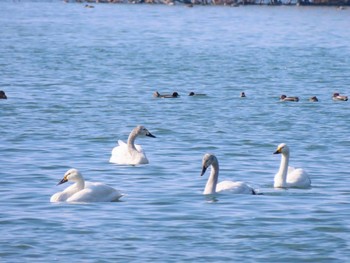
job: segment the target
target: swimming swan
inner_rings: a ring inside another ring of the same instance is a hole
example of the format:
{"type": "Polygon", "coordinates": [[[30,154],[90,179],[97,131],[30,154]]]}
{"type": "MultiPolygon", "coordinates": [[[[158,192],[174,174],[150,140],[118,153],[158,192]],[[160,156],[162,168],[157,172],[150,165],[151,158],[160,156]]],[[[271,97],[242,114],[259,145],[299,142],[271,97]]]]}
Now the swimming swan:
{"type": "Polygon", "coordinates": [[[128,138],[127,144],[121,140],[117,140],[119,145],[113,148],[111,156],[109,162],[117,164],[135,165],[140,164],[148,164],[149,162],[141,146],[134,143],[137,136],[146,136],[155,138],[155,136],[150,133],[144,126],[138,126],[132,130],[128,138]]]}
{"type": "Polygon", "coordinates": [[[85,181],[81,173],[76,169],[69,169],[65,174],[62,180],[57,184],[59,185],[69,181],[76,183],[66,188],[64,191],[56,193],[51,197],[50,202],[107,202],[118,201],[123,195],[117,190],[109,186],[102,183],[96,182],[91,182],[85,181]]]}
{"type": "Polygon", "coordinates": [[[285,143],[281,143],[283,144],[278,145],[277,150],[273,154],[281,154],[281,162],[280,167],[278,172],[274,178],[274,188],[309,188],[311,185],[311,181],[307,174],[304,170],[300,168],[296,169],[294,167],[288,166],[289,162],[289,153],[290,155],[289,147],[285,143]]]}
{"type": "Polygon", "coordinates": [[[252,188],[243,182],[223,181],[218,184],[219,168],[219,164],[217,159],[215,155],[206,153],[204,156],[202,162],[202,171],[200,175],[203,176],[209,166],[211,166],[211,171],[203,193],[205,195],[209,194],[213,194],[225,191],[228,191],[234,194],[256,194],[253,188],[252,188]]]}

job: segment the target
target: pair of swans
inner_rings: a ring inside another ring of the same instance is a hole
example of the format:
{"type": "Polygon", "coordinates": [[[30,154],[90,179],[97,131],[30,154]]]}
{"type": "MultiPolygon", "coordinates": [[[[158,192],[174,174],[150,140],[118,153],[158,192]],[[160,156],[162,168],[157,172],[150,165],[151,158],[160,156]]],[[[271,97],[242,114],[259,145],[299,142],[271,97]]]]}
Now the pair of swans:
{"type": "MultiPolygon", "coordinates": [[[[257,194],[255,190],[244,182],[224,181],[218,183],[219,169],[219,165],[218,160],[215,155],[206,153],[204,156],[202,162],[202,169],[201,176],[203,176],[209,166],[211,166],[211,170],[210,175],[207,181],[203,194],[207,195],[219,193],[228,191],[235,194],[257,194]]],[[[311,185],[311,181],[307,174],[304,170],[300,168],[296,169],[293,167],[289,166],[289,158],[290,154],[289,147],[285,143],[281,143],[283,144],[278,145],[277,149],[273,154],[282,154],[281,161],[279,170],[274,178],[274,188],[309,188],[311,185]]]]}
{"type": "MultiPolygon", "coordinates": [[[[117,190],[109,186],[102,183],[85,181],[81,173],[76,169],[70,169],[65,174],[63,179],[57,184],[59,185],[69,181],[74,182],[74,184],[68,187],[63,191],[53,195],[50,200],[52,202],[107,202],[118,201],[123,195],[117,190]]],[[[156,138],[143,126],[137,126],[132,130],[126,143],[120,140],[118,142],[119,145],[113,148],[111,157],[110,158],[110,162],[120,164],[134,165],[141,164],[148,164],[149,162],[141,146],[135,144],[136,136],[146,136],[156,138]]]]}

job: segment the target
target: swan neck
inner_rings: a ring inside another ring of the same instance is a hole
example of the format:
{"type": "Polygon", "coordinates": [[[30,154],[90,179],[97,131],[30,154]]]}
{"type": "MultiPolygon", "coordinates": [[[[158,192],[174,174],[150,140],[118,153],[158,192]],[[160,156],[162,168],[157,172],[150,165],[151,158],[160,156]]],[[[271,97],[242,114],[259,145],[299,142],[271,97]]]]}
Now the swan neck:
{"type": "Polygon", "coordinates": [[[130,152],[134,151],[135,150],[136,150],[135,144],[135,140],[137,136],[137,135],[134,130],[130,133],[130,134],[128,138],[128,142],[127,143],[129,151],[130,152]]]}
{"type": "Polygon", "coordinates": [[[203,194],[215,194],[216,192],[216,187],[218,180],[219,170],[219,166],[217,161],[214,161],[211,166],[211,170],[210,175],[206,184],[203,194]]]}
{"type": "Polygon", "coordinates": [[[80,191],[80,190],[84,189],[85,186],[85,182],[83,178],[81,177],[77,179],[75,184],[75,188],[80,191]]]}
{"type": "Polygon", "coordinates": [[[280,167],[278,173],[279,178],[281,183],[282,183],[281,187],[286,187],[287,181],[287,177],[289,162],[289,154],[287,153],[283,154],[282,153],[280,167]]]}

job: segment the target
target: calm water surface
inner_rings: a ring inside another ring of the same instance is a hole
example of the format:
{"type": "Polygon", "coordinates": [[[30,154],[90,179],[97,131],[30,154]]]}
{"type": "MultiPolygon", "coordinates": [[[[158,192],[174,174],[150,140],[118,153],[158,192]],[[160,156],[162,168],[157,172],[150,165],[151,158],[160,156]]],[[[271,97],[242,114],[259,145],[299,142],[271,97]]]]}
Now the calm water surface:
{"type": "Polygon", "coordinates": [[[350,171],[350,102],[333,102],[330,97],[334,91],[350,95],[350,33],[348,29],[350,9],[279,7],[202,7],[130,5],[98,5],[88,10],[81,4],[54,2],[38,3],[5,1],[0,3],[0,89],[7,91],[8,100],[0,101],[1,115],[0,155],[2,163],[0,178],[0,260],[4,262],[200,262],[343,262],[349,261],[350,171]],[[105,182],[127,195],[118,203],[68,204],[52,204],[49,197],[69,184],[55,186],[68,168],[77,167],[88,180],[105,182]],[[202,155],[207,152],[216,153],[220,163],[220,180],[240,180],[248,183],[264,195],[253,196],[222,194],[211,198],[201,195],[208,176],[200,177],[202,155]],[[140,138],[137,142],[142,144],[150,161],[149,165],[132,167],[112,165],[108,162],[111,151],[118,139],[126,140],[130,131],[138,124],[144,125],[158,138],[140,138]],[[272,154],[280,142],[287,142],[291,149],[291,165],[304,168],[312,178],[313,188],[305,190],[277,190],[273,188],[273,178],[279,167],[280,157],[272,154]],[[177,91],[182,96],[177,99],[154,99],[151,94],[157,90],[162,93],[177,91]],[[301,97],[299,103],[279,103],[278,96],[284,94],[301,97]],[[190,91],[206,93],[207,97],[188,97],[190,91]],[[317,95],[319,103],[307,102],[308,97],[317,95]],[[239,98],[240,91],[245,91],[247,98],[239,98]]]}

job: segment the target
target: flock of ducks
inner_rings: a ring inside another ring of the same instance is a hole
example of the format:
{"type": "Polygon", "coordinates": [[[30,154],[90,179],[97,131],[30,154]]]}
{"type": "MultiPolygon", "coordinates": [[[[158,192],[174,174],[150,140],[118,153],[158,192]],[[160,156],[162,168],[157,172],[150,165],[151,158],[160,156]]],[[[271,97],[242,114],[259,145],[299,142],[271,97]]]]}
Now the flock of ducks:
{"type": "MultiPolygon", "coordinates": [[[[153,94],[153,97],[158,98],[177,98],[180,96],[178,92],[175,91],[175,92],[168,94],[161,94],[157,91],[156,90],[153,94]]],[[[292,101],[297,102],[299,101],[299,97],[295,96],[288,96],[284,94],[283,93],[280,97],[280,101],[292,101]]],[[[347,101],[349,96],[341,95],[338,93],[333,93],[332,99],[336,101],[347,101]]],[[[206,96],[206,94],[201,94],[193,92],[191,92],[187,95],[190,96],[206,96]]],[[[313,96],[308,99],[311,102],[317,102],[319,101],[317,97],[315,96],[313,96]]],[[[241,92],[240,95],[241,98],[243,98],[247,97],[245,93],[246,92],[241,92]]]]}
{"type": "MultiPolygon", "coordinates": [[[[180,96],[178,92],[174,92],[170,94],[161,94],[157,91],[153,92],[153,97],[158,98],[177,98],[180,96]]],[[[280,97],[280,101],[293,101],[297,102],[299,101],[299,97],[295,96],[287,96],[283,93],[280,97]]],[[[349,96],[341,95],[338,93],[333,93],[332,99],[336,101],[347,101],[349,96]]],[[[206,94],[196,93],[192,91],[187,95],[190,96],[206,96],[206,94]]],[[[4,91],[0,89],[0,99],[7,99],[7,97],[4,91]]],[[[312,102],[317,102],[319,101],[317,97],[313,96],[308,100],[312,102]]],[[[245,92],[241,92],[240,95],[241,98],[245,98],[246,96],[245,92]]]]}
{"type": "MultiPolygon", "coordinates": [[[[336,101],[347,101],[348,99],[348,97],[344,95],[340,95],[339,93],[333,93],[332,99],[336,101]]],[[[297,102],[299,101],[299,97],[293,96],[289,97],[283,94],[283,95],[280,96],[280,101],[293,101],[297,102]]],[[[315,96],[313,96],[308,99],[308,100],[312,102],[317,102],[319,101],[317,97],[315,96]]]]}
{"type": "MultiPolygon", "coordinates": [[[[157,91],[156,90],[153,94],[153,97],[158,98],[178,98],[180,96],[178,92],[176,92],[176,91],[170,94],[161,94],[157,91]]],[[[193,92],[191,92],[187,95],[190,96],[206,96],[206,94],[202,94],[193,92]]]]}
{"type": "MultiPolygon", "coordinates": [[[[120,191],[100,182],[93,182],[85,181],[81,173],[76,169],[69,169],[64,175],[63,179],[59,181],[58,185],[68,182],[73,182],[74,184],[66,188],[64,191],[56,193],[50,199],[51,202],[109,202],[118,201],[123,195],[120,191]]],[[[202,168],[200,176],[204,175],[210,166],[210,174],[203,192],[204,195],[213,195],[218,193],[227,192],[234,194],[245,194],[256,195],[257,191],[244,182],[234,181],[223,181],[218,183],[219,171],[219,163],[217,157],[213,154],[206,153],[203,157],[202,162],[202,168]]],[[[121,165],[141,165],[150,163],[145,153],[141,146],[135,143],[137,137],[146,137],[157,138],[153,135],[143,126],[137,126],[131,132],[126,143],[120,140],[118,141],[118,145],[113,148],[109,162],[121,165]]],[[[311,187],[311,180],[305,171],[300,168],[296,169],[293,167],[289,166],[289,161],[290,151],[286,143],[281,143],[273,154],[281,154],[281,163],[278,171],[274,178],[274,188],[307,188],[311,187]]]]}

